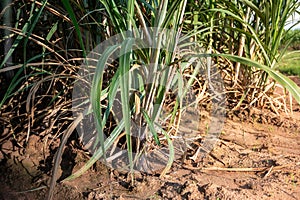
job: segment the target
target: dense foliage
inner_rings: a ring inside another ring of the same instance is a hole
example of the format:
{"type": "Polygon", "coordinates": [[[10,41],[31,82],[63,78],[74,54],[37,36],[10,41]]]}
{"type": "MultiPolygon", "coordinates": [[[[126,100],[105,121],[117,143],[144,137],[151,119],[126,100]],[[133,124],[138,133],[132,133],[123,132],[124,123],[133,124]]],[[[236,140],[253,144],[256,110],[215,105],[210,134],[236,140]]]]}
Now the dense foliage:
{"type": "Polygon", "coordinates": [[[283,41],[285,42],[289,42],[289,49],[292,50],[300,50],[300,29],[297,29],[293,30],[289,30],[286,35],[283,41]]]}
{"type": "Polygon", "coordinates": [[[73,85],[82,78],[79,73],[80,65],[87,62],[89,53],[100,43],[119,33],[121,44],[108,46],[98,55],[93,78],[89,86],[90,91],[86,103],[90,105],[88,111],[81,113],[81,117],[94,113],[98,133],[91,138],[98,143],[93,146],[94,155],[82,169],[72,175],[74,179],[94,164],[116,141],[122,138],[122,148],[128,149],[127,169],[133,173],[140,151],[146,151],[142,144],[148,142],[156,148],[163,146],[170,152],[163,175],[170,167],[176,155],[171,138],[176,134],[180,113],[184,111],[183,100],[188,88],[194,90],[197,97],[194,103],[209,110],[209,104],[222,94],[210,93],[212,72],[219,73],[225,83],[228,111],[248,109],[252,107],[270,107],[275,111],[281,109],[284,102],[274,101],[272,97],[275,82],[283,85],[300,103],[300,90],[295,83],[277,71],[277,65],[288,48],[299,49],[299,30],[289,31],[284,30],[288,18],[300,7],[300,2],[296,0],[257,0],[253,1],[243,0],[199,0],[195,1],[185,0],[130,0],[126,1],[120,0],[78,1],[71,0],[53,1],[26,1],[17,0],[3,3],[1,9],[1,50],[0,76],[1,84],[0,97],[1,117],[4,125],[11,128],[10,134],[19,143],[25,145],[30,134],[37,133],[46,137],[51,133],[53,138],[65,130],[72,130],[81,122],[77,119],[69,126],[72,121],[71,114],[73,85]],[[139,141],[131,138],[132,119],[138,116],[147,124],[148,131],[147,140],[139,141]],[[120,96],[122,119],[113,121],[111,115],[115,115],[111,106],[118,94],[120,96]],[[133,96],[128,73],[136,73],[138,85],[133,96]],[[154,49],[148,48],[136,49],[135,46],[146,46],[150,43],[157,47],[164,45],[165,49],[161,48],[154,49]],[[161,114],[164,108],[170,109],[167,122],[161,119],[161,114]],[[169,91],[173,83],[172,90],[184,95],[179,98],[173,98],[169,91]],[[25,140],[14,133],[23,131],[27,133],[25,140]],[[163,37],[162,30],[172,30],[167,37],[163,37]],[[143,40],[137,43],[132,35],[139,35],[143,40]],[[180,42],[178,35],[183,34],[189,38],[180,42]],[[182,46],[188,46],[186,52],[176,52],[182,46]],[[111,56],[116,54],[120,56],[111,63],[111,56]],[[165,124],[157,129],[157,124],[165,124]]]}

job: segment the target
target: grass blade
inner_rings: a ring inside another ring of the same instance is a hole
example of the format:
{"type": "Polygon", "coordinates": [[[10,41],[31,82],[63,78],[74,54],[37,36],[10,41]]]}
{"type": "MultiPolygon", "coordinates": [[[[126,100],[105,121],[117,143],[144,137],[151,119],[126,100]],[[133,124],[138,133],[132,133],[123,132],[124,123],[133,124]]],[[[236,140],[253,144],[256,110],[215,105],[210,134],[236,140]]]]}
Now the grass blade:
{"type": "Polygon", "coordinates": [[[250,59],[233,55],[224,54],[220,54],[217,56],[221,56],[229,59],[236,62],[240,62],[241,63],[249,66],[253,66],[264,71],[270,75],[273,79],[279,83],[289,91],[293,96],[298,103],[300,103],[300,88],[291,80],[286,76],[279,72],[265,65],[259,63],[250,59]]]}
{"type": "Polygon", "coordinates": [[[146,111],[143,109],[141,109],[143,115],[146,120],[146,121],[149,126],[149,128],[157,145],[161,145],[156,131],[153,123],[146,111]]]}
{"type": "MultiPolygon", "coordinates": [[[[101,105],[100,107],[101,102],[100,101],[102,92],[103,72],[109,57],[116,51],[119,45],[115,45],[108,47],[103,53],[97,64],[95,74],[93,78],[93,80],[91,90],[91,101],[92,107],[94,114],[94,118],[96,122],[96,127],[98,134],[100,142],[101,148],[102,146],[102,151],[105,152],[104,149],[104,139],[105,137],[103,131],[104,124],[102,122],[102,118],[101,105]]],[[[105,156],[104,154],[104,159],[106,162],[105,156]]]]}
{"type": "Polygon", "coordinates": [[[84,46],[83,40],[79,26],[79,25],[76,18],[75,14],[69,1],[70,0],[62,0],[62,2],[69,14],[72,22],[75,28],[77,35],[79,39],[80,45],[83,52],[83,56],[86,57],[85,44],[84,46]]]}
{"type": "Polygon", "coordinates": [[[120,124],[116,127],[109,137],[105,140],[104,147],[104,151],[101,149],[103,148],[98,149],[93,155],[85,164],[84,166],[74,173],[62,181],[67,181],[72,180],[80,176],[85,173],[88,169],[92,167],[94,163],[98,161],[104,154],[103,152],[105,152],[108,150],[115,141],[120,134],[124,128],[124,122],[125,121],[121,120],[120,124]]]}
{"type": "Polygon", "coordinates": [[[121,55],[120,60],[121,75],[120,79],[121,95],[122,109],[123,117],[125,125],[126,139],[127,144],[128,156],[130,168],[130,172],[133,172],[133,156],[132,151],[131,130],[131,115],[129,101],[130,100],[129,95],[130,94],[129,87],[129,71],[131,63],[131,56],[132,58],[131,50],[135,40],[131,38],[127,38],[129,39],[125,39],[123,43],[122,43],[120,55],[121,55]]]}

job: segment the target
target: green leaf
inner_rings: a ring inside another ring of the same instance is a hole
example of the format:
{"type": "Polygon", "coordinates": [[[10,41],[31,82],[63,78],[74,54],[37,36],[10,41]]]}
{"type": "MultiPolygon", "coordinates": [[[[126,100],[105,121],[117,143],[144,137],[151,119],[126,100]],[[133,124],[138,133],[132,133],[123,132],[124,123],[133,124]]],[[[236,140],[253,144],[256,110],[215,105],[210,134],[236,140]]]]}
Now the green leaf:
{"type": "Polygon", "coordinates": [[[85,164],[83,167],[82,167],[77,171],[65,179],[63,180],[66,181],[72,180],[80,176],[84,173],[90,168],[92,167],[94,163],[98,161],[104,154],[103,152],[106,152],[113,144],[120,134],[124,128],[124,121],[122,120],[119,125],[115,128],[108,138],[105,140],[104,144],[104,148],[99,148],[93,155],[85,164]]]}
{"type": "Polygon", "coordinates": [[[146,121],[149,126],[149,128],[157,145],[161,145],[156,131],[154,125],[153,121],[152,121],[147,113],[144,109],[141,109],[143,115],[146,120],[146,121]]]}
{"type": "Polygon", "coordinates": [[[233,55],[223,54],[216,54],[213,56],[221,56],[229,59],[236,62],[239,62],[248,66],[252,66],[262,70],[268,73],[270,77],[272,77],[275,81],[279,83],[284,87],[291,93],[298,103],[300,103],[300,89],[298,85],[286,76],[279,72],[265,65],[259,63],[250,59],[233,55]]]}
{"type": "MultiPolygon", "coordinates": [[[[91,90],[91,100],[92,108],[94,113],[94,117],[96,122],[96,126],[99,136],[100,144],[102,148],[103,153],[104,151],[104,139],[105,137],[103,131],[104,124],[102,122],[101,102],[100,101],[102,92],[102,88],[103,76],[104,68],[109,58],[117,49],[119,45],[114,45],[109,47],[103,52],[103,53],[97,64],[95,74],[93,78],[93,80],[91,90]]],[[[104,160],[106,160],[105,158],[104,156],[104,160]]]]}
{"type": "Polygon", "coordinates": [[[62,2],[64,5],[69,14],[72,21],[74,25],[77,35],[79,39],[80,45],[83,52],[83,56],[86,57],[85,45],[84,44],[81,33],[78,22],[77,21],[75,14],[69,1],[70,0],[62,0],[62,2]]]}
{"type": "Polygon", "coordinates": [[[133,38],[126,38],[123,42],[121,48],[120,55],[120,61],[121,75],[120,79],[121,95],[122,109],[123,117],[125,124],[126,139],[127,145],[129,163],[130,167],[130,171],[133,172],[133,157],[132,152],[131,131],[131,115],[129,101],[130,87],[129,82],[130,84],[129,77],[129,71],[131,63],[132,53],[132,48],[135,41],[135,39],[133,38]]]}

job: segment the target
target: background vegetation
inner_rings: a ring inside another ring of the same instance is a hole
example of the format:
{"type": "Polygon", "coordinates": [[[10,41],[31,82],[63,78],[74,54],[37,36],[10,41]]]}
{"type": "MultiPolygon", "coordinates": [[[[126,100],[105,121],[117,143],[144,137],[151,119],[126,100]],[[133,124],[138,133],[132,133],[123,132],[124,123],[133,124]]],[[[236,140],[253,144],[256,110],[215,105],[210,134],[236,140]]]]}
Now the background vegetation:
{"type": "Polygon", "coordinates": [[[283,57],[281,61],[278,65],[279,65],[279,71],[285,74],[289,75],[293,75],[300,76],[300,54],[299,50],[298,52],[292,51],[294,52],[286,52],[285,56],[283,57]]]}
{"type": "Polygon", "coordinates": [[[283,43],[284,43],[289,40],[290,40],[287,50],[281,61],[278,65],[279,65],[279,70],[283,73],[289,75],[293,75],[300,76],[300,51],[299,53],[300,47],[300,30],[298,29],[294,30],[290,30],[287,32],[283,43]]]}

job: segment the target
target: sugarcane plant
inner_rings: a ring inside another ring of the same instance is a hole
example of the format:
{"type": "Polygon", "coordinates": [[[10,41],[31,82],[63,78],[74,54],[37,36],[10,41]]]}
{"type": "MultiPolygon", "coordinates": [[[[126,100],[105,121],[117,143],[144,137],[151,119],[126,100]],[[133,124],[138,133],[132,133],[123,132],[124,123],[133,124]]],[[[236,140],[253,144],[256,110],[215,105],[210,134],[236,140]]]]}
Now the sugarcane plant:
{"type": "MultiPolygon", "coordinates": [[[[51,199],[61,154],[69,136],[77,128],[84,145],[92,155],[83,167],[64,180],[69,180],[80,176],[101,158],[105,164],[129,172],[133,184],[135,171],[155,172],[157,168],[163,177],[170,168],[184,142],[176,142],[176,138],[180,138],[180,118],[191,105],[195,111],[199,102],[214,101],[226,93],[230,109],[235,110],[267,103],[277,111],[270,95],[275,81],[285,87],[294,97],[300,103],[300,88],[287,77],[277,71],[277,65],[287,48],[282,46],[282,40],[290,32],[284,28],[293,13],[298,12],[299,2],[295,0],[250,1],[246,0],[225,1],[213,0],[201,0],[195,1],[183,0],[134,0],[124,1],[120,0],[78,1],[69,0],[55,1],[15,1],[2,8],[0,29],[4,31],[0,42],[5,44],[5,55],[1,55],[0,74],[15,71],[0,101],[0,109],[7,109],[4,105],[15,101],[16,96],[25,91],[28,97],[22,100],[20,107],[25,106],[27,125],[27,141],[32,131],[31,126],[39,122],[37,118],[48,116],[62,117],[63,122],[70,119],[66,116],[70,107],[70,85],[74,85],[72,101],[72,108],[76,119],[68,126],[52,123],[49,129],[39,134],[49,134],[54,126],[58,133],[65,129],[54,166],[49,198],[51,199]],[[213,85],[213,80],[218,71],[222,75],[227,91],[216,91],[217,85],[213,85]],[[10,25],[7,20],[10,16],[9,6],[14,8],[17,21],[10,25]],[[143,165],[151,160],[156,162],[160,159],[163,164],[158,167],[143,165]],[[47,112],[38,116],[37,107],[44,102],[47,112]],[[195,98],[189,96],[190,88],[196,91],[195,98]],[[46,24],[46,29],[39,32],[39,28],[46,24]],[[33,45],[37,48],[29,51],[33,45]]],[[[219,134],[217,129],[214,134],[219,134]]]]}
{"type": "MultiPolygon", "coordinates": [[[[191,11],[187,12],[189,19],[186,23],[189,28],[197,28],[204,29],[210,27],[205,33],[197,38],[205,46],[212,46],[218,62],[219,67],[223,72],[224,81],[228,92],[228,96],[229,106],[234,110],[249,108],[253,106],[265,106],[267,103],[275,113],[277,110],[275,104],[270,97],[275,82],[282,84],[295,98],[299,103],[299,88],[287,77],[278,72],[277,67],[288,46],[289,42],[283,43],[285,36],[296,23],[287,30],[284,28],[290,23],[289,20],[298,10],[299,6],[299,1],[252,1],[243,0],[239,1],[202,1],[192,2],[191,11]]],[[[292,41],[292,36],[288,41],[292,41]]]]}
{"type": "MultiPolygon", "coordinates": [[[[169,153],[165,168],[160,175],[164,175],[171,166],[174,159],[174,147],[170,138],[169,130],[158,126],[166,96],[170,89],[183,94],[183,85],[178,85],[183,82],[181,75],[182,70],[178,66],[178,60],[181,59],[177,49],[180,43],[180,31],[186,4],[186,1],[177,1],[144,2],[130,1],[121,3],[116,1],[101,1],[110,20],[110,26],[115,27],[115,34],[119,34],[112,40],[121,41],[116,44],[109,44],[104,48],[100,45],[104,50],[96,60],[90,87],[90,112],[86,113],[93,113],[97,132],[92,139],[95,141],[92,146],[93,157],[79,170],[71,175],[67,180],[77,177],[87,170],[102,156],[106,164],[117,157],[112,155],[112,152],[106,156],[109,148],[117,148],[113,145],[124,135],[126,139],[125,143],[127,154],[124,169],[133,174],[135,170],[144,170],[149,171],[139,164],[142,159],[148,159],[143,156],[143,151],[147,151],[145,147],[142,147],[141,143],[147,141],[153,141],[154,146],[167,145],[169,153]],[[118,65],[113,76],[106,88],[104,86],[104,75],[108,65],[118,65]],[[116,119],[117,126],[113,129],[109,135],[104,131],[110,112],[116,119]],[[132,132],[138,132],[138,139],[133,139],[132,132]],[[132,123],[138,123],[138,129],[134,130],[135,125],[132,123]],[[104,105],[100,100],[106,98],[104,105]],[[162,136],[166,142],[160,140],[162,136]],[[116,110],[116,105],[120,105],[116,110]]],[[[174,105],[174,109],[171,113],[173,120],[179,107],[174,105]]],[[[73,13],[67,1],[64,1],[70,12],[73,13]]],[[[182,97],[175,100],[180,103],[182,97]]],[[[92,57],[94,58],[95,52],[91,52],[92,57]]],[[[91,62],[87,61],[89,67],[91,62]]]]}

